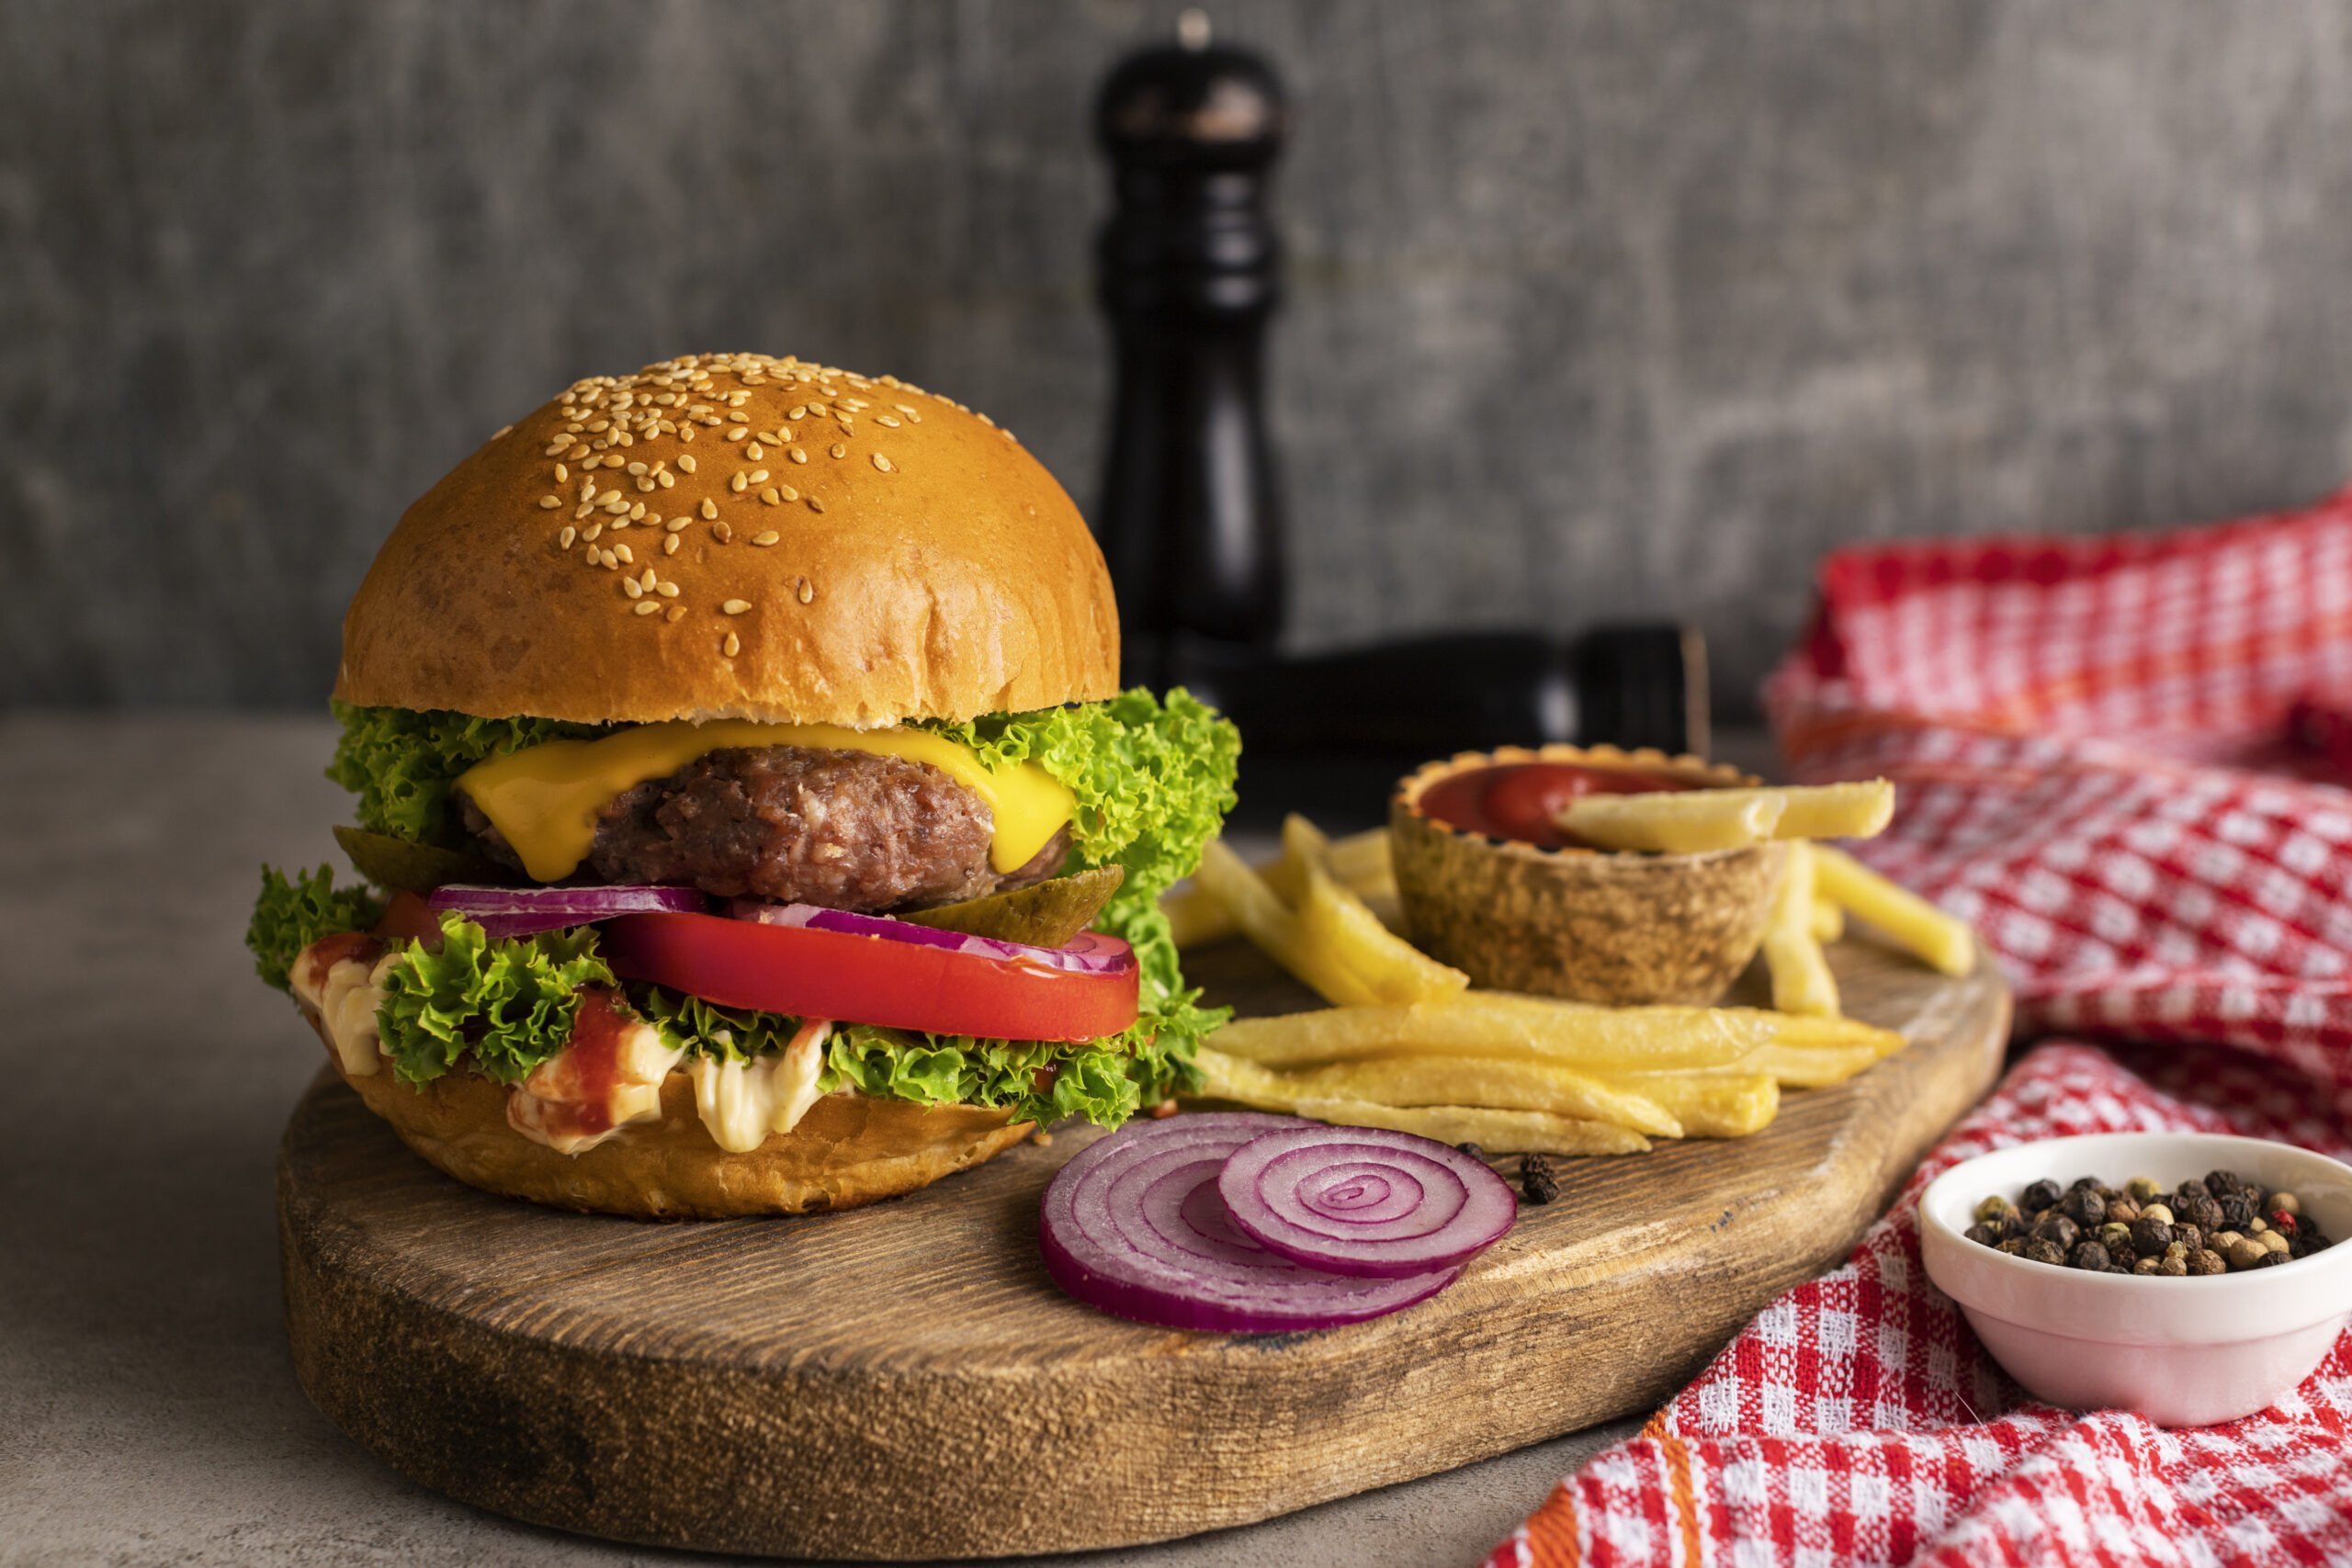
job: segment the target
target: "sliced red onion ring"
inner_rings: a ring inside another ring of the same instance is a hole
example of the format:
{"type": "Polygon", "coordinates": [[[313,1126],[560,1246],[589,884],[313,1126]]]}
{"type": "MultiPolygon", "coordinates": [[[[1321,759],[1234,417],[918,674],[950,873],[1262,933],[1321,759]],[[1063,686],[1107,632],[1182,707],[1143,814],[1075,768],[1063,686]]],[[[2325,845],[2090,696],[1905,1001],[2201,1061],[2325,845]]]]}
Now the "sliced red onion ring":
{"type": "Polygon", "coordinates": [[[1402,1278],[1373,1280],[1340,1276],[1292,1262],[1229,1225],[1216,1180],[1227,1156],[1256,1136],[1300,1127],[1296,1119],[1252,1112],[1210,1112],[1135,1122],[1083,1150],[1057,1174],[1042,1202],[1041,1237],[1047,1271],[1065,1291],[1084,1303],[1118,1316],[1176,1328],[1238,1333],[1317,1330],[1361,1321],[1409,1306],[1443,1288],[1459,1271],[1449,1267],[1402,1278]]]}
{"type": "Polygon", "coordinates": [[[459,912],[481,926],[490,939],[500,940],[598,921],[627,914],[656,912],[700,912],[707,908],[707,898],[695,888],[630,886],[524,888],[449,884],[433,891],[428,904],[435,912],[459,912]]]}
{"type": "Polygon", "coordinates": [[[830,931],[917,944],[1012,962],[1025,961],[1061,970],[1091,974],[1112,974],[1136,966],[1129,944],[1117,938],[1093,931],[1080,932],[1068,946],[1057,949],[1013,942],[922,926],[912,922],[796,903],[777,904],[738,898],[729,908],[732,918],[775,925],[830,931]]]}
{"type": "Polygon", "coordinates": [[[1223,1165],[1216,1187],[1236,1228],[1280,1256],[1334,1274],[1377,1279],[1405,1278],[1461,1265],[1508,1233],[1515,1220],[1518,1201],[1510,1187],[1484,1162],[1432,1139],[1383,1129],[1308,1123],[1263,1133],[1235,1152],[1223,1165]]]}

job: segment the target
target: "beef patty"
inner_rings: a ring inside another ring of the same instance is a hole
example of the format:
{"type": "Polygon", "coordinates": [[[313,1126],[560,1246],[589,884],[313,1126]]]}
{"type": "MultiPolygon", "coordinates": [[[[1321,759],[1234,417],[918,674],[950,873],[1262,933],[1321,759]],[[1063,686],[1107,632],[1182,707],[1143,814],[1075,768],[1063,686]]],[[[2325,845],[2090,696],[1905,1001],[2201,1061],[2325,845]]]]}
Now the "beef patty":
{"type": "MultiPolygon", "coordinates": [[[[927,908],[1032,885],[1057,874],[1069,850],[1067,829],[1058,831],[1025,866],[1001,875],[989,864],[993,814],[982,798],[927,763],[861,751],[777,746],[712,750],[663,779],[641,784],[617,795],[603,815],[584,868],[607,884],[691,886],[717,897],[754,897],[864,912],[927,908]]],[[[465,823],[495,859],[518,866],[513,852],[470,798],[458,792],[465,823]]]]}

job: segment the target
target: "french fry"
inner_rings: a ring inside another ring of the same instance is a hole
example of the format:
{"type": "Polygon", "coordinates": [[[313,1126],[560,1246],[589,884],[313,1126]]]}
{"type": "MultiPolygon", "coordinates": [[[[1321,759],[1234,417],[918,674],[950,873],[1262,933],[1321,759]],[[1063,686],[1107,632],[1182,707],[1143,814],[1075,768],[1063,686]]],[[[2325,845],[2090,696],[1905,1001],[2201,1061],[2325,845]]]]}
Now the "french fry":
{"type": "Polygon", "coordinates": [[[1398,1005],[1439,1001],[1467,989],[1469,976],[1430,958],[1385,929],[1361,898],[1337,883],[1328,871],[1329,840],[1305,818],[1293,813],[1283,826],[1284,863],[1294,867],[1298,895],[1291,899],[1304,938],[1325,948],[1381,1002],[1398,1005]]]}
{"type": "Polygon", "coordinates": [[[1774,1009],[1794,1014],[1836,1015],[1839,1010],[1837,987],[1819,943],[1811,932],[1812,908],[1815,901],[1814,845],[1801,840],[1787,845],[1787,864],[1769,918],[1762,946],[1770,976],[1774,1009]]]}
{"type": "Polygon", "coordinates": [[[1884,778],[1817,786],[1785,787],[1781,790],[1787,803],[1774,833],[1778,838],[1790,839],[1868,838],[1881,833],[1891,820],[1895,800],[1894,785],[1884,778]]]}
{"type": "Polygon", "coordinates": [[[1341,1005],[1374,1005],[1383,1000],[1345,964],[1339,951],[1325,941],[1310,938],[1297,917],[1254,871],[1223,842],[1212,840],[1204,848],[1195,881],[1227,908],[1243,932],[1282,965],[1329,1000],[1341,1005]]]}
{"type": "Polygon", "coordinates": [[[1238,928],[1224,906],[1200,886],[1194,885],[1170,890],[1160,897],[1160,908],[1169,919],[1171,938],[1181,951],[1206,944],[1238,933],[1238,928]]]}
{"type": "Polygon", "coordinates": [[[1810,918],[1810,930],[1815,941],[1826,945],[1841,939],[1844,933],[1844,910],[1838,905],[1817,896],[1813,902],[1810,918]]]}
{"type": "Polygon", "coordinates": [[[1736,789],[1592,795],[1577,797],[1557,817],[1559,826],[1577,838],[1606,849],[1685,854],[1741,848],[1772,836],[1786,804],[1781,791],[1736,789]]]}
{"type": "Polygon", "coordinates": [[[1632,1089],[1552,1064],[1518,1060],[1425,1055],[1399,1056],[1277,1073],[1204,1047],[1204,1070],[1213,1055],[1226,1082],[1247,1085],[1265,1100],[1355,1100],[1389,1106],[1468,1105],[1494,1109],[1538,1111],[1566,1117],[1613,1122],[1657,1136],[1681,1137],[1681,1124],[1656,1100],[1632,1089]]]}
{"type": "MultiPolygon", "coordinates": [[[[1400,898],[1395,878],[1386,829],[1382,827],[1329,841],[1329,869],[1334,879],[1361,897],[1383,925],[1400,936],[1405,934],[1400,898]]],[[[1238,934],[1240,929],[1222,904],[1195,881],[1165,893],[1159,902],[1170,923],[1172,938],[1180,949],[1190,949],[1238,934]]],[[[1290,882],[1287,857],[1261,869],[1261,874],[1286,904],[1296,905],[1297,890],[1290,882]]]]}
{"type": "Polygon", "coordinates": [[[1492,1152],[1586,1155],[1646,1153],[1652,1145],[1641,1134],[1611,1122],[1575,1120],[1536,1111],[1495,1110],[1456,1106],[1394,1109],[1354,1100],[1303,1100],[1289,1108],[1294,1113],[1333,1124],[1376,1127],[1416,1134],[1447,1143],[1473,1142],[1492,1152]]]}
{"type": "Polygon", "coordinates": [[[1780,1081],[1765,1072],[1688,1072],[1633,1075],[1615,1080],[1661,1105],[1680,1122],[1685,1137],[1726,1138],[1743,1136],[1770,1125],[1780,1104],[1780,1081]]]}
{"type": "Polygon", "coordinates": [[[1807,1046],[1840,1046],[1867,1045],[1882,1057],[1901,1049],[1908,1043],[1903,1033],[1842,1016],[1796,1015],[1764,1010],[1742,1009],[1719,1010],[1749,1018],[1770,1021],[1769,1043],[1807,1046]]]}
{"type": "Polygon", "coordinates": [[[1694,853],[1737,848],[1771,837],[1782,840],[1874,836],[1892,819],[1894,788],[1885,779],[1820,786],[1783,786],[1586,795],[1574,800],[1559,817],[1560,827],[1586,841],[1611,850],[1694,853]]]}
{"type": "Polygon", "coordinates": [[[1840,1083],[1882,1059],[1878,1052],[1867,1045],[1804,1044],[1779,1043],[1762,1048],[1735,1065],[1737,1072],[1768,1074],[1788,1088],[1820,1088],[1840,1083]]]}
{"type": "Polygon", "coordinates": [[[1272,1067],[1293,1068],[1401,1055],[1417,1055],[1545,1061],[1595,1074],[1726,1067],[1782,1037],[1782,1020],[1765,1010],[1675,1007],[1607,1009],[1474,991],[1450,1001],[1413,1007],[1350,1007],[1234,1021],[1208,1038],[1217,1050],[1272,1067]]]}
{"type": "Polygon", "coordinates": [[[1826,846],[1815,849],[1817,892],[1882,931],[1899,945],[1946,976],[1962,976],[1975,967],[1977,946],[1969,925],[1872,871],[1842,852],[1826,846]]]}

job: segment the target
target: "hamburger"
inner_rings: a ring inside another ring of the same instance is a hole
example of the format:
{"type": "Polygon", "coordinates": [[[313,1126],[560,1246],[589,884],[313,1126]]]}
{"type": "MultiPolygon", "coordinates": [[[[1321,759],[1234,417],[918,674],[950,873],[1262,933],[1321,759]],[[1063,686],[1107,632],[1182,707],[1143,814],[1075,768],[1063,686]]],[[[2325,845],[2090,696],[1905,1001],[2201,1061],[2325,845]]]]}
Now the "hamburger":
{"type": "Polygon", "coordinates": [[[266,868],[247,940],[262,978],[290,992],[344,1079],[418,1155],[475,1187],[567,1208],[655,1217],[792,1213],[864,1204],[971,1166],[1065,1116],[1111,1126],[1198,1083],[1193,1046],[1220,1020],[1183,987],[1157,895],[1191,870],[1232,803],[1238,735],[1187,693],[1118,689],[1118,621],[1102,558],[1068,495],[1009,433],[956,401],[896,379],[757,355],[706,355],[582,380],[485,444],[404,513],[351,602],[332,706],[343,730],[328,773],[356,797],[338,838],[360,880],[266,868]]]}

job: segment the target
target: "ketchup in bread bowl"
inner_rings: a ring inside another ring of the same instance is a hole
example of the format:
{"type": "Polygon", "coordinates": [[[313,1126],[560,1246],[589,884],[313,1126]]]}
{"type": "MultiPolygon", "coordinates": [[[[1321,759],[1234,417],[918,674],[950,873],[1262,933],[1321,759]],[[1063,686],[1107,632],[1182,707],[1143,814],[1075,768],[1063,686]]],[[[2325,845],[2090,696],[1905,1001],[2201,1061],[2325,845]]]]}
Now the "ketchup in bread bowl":
{"type": "Polygon", "coordinates": [[[1706,854],[1656,854],[1599,851],[1572,840],[1552,819],[1577,795],[1738,787],[1758,782],[1731,768],[1656,751],[1549,745],[1465,753],[1428,764],[1400,782],[1390,806],[1391,845],[1400,897],[1415,946],[1470,975],[1475,986],[1615,1005],[1713,1002],[1755,955],[1785,863],[1785,846],[1774,840],[1706,854]]]}
{"type": "Polygon", "coordinates": [[[248,941],[264,978],[290,990],[350,1086],[425,1159],[484,1190],[572,1208],[666,1218],[804,1212],[871,1202],[986,1159],[1043,1122],[1074,1114],[1111,1126],[1193,1082],[1193,1046],[1220,1017],[1192,1007],[1156,897],[1191,869],[1229,806],[1238,737],[1187,694],[1120,691],[1117,614],[1102,558],[1069,496],[1010,434],[957,402],[904,382],[791,359],[700,354],[577,382],[484,444],[401,516],[351,603],[334,696],[345,734],[329,773],[358,797],[339,838],[368,887],[267,872],[248,941]]]}

